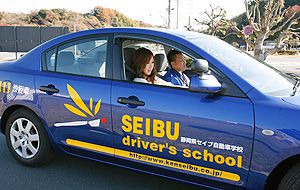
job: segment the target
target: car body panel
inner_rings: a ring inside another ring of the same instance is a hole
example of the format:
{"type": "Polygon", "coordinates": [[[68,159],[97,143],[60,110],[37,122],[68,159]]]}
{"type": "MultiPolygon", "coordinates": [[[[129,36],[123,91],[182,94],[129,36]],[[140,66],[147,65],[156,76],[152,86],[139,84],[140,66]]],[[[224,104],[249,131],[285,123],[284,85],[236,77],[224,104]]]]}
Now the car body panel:
{"type": "MultiPolygon", "coordinates": [[[[0,70],[1,78],[1,87],[0,91],[1,105],[1,116],[9,107],[14,106],[24,106],[29,108],[35,111],[37,115],[40,115],[39,109],[36,107],[37,103],[37,98],[35,92],[35,88],[34,83],[35,79],[32,71],[27,71],[26,69],[20,70],[16,67],[14,63],[3,63],[0,67],[4,68],[0,70]],[[16,70],[11,69],[13,66],[16,70]]],[[[0,127],[5,127],[4,125],[0,127]]]]}
{"type": "Polygon", "coordinates": [[[61,36],[49,41],[35,48],[18,60],[13,62],[0,64],[0,79],[1,83],[0,100],[0,117],[8,110],[14,106],[23,106],[29,108],[39,116],[47,131],[51,142],[66,152],[70,154],[115,164],[177,179],[218,189],[263,189],[270,174],[279,164],[291,157],[300,155],[300,131],[297,120],[300,109],[299,94],[292,97],[278,97],[265,95],[258,90],[224,64],[204,50],[189,40],[196,38],[215,38],[208,35],[159,29],[118,28],[111,28],[82,31],[61,36]],[[140,84],[122,80],[121,73],[122,55],[120,51],[121,47],[116,39],[133,38],[157,42],[186,51],[194,58],[204,58],[232,82],[243,93],[243,97],[237,97],[226,95],[191,92],[187,89],[140,84]],[[80,39],[107,35],[108,39],[108,47],[107,62],[109,73],[107,79],[43,71],[43,57],[44,53],[63,44],[80,39]],[[130,98],[134,100],[144,101],[145,105],[138,107],[120,104],[119,98],[130,98]],[[60,92],[52,95],[41,91],[40,87],[53,84],[60,92]],[[192,168],[198,168],[196,173],[192,168]],[[85,112],[81,113],[79,108],[85,112]]]}
{"type": "Polygon", "coordinates": [[[53,137],[58,144],[66,144],[66,138],[83,139],[87,141],[108,146],[113,146],[112,126],[110,99],[111,80],[102,80],[94,79],[82,80],[82,77],[78,76],[69,76],[67,77],[63,74],[49,72],[47,75],[36,76],[37,95],[42,115],[53,137]],[[72,97],[71,90],[77,92],[82,100],[87,103],[87,108],[91,111],[92,115],[85,114],[86,117],[79,116],[66,109],[65,105],[68,104],[77,108],[78,107],[74,101],[76,97],[72,97]],[[38,87],[47,85],[52,84],[61,91],[57,94],[49,95],[39,90],[38,87]],[[96,108],[97,104],[102,106],[97,111],[96,108]]]}
{"type": "MultiPolygon", "coordinates": [[[[175,170],[205,178],[211,179],[232,184],[239,186],[245,186],[250,165],[250,159],[252,151],[252,146],[254,127],[254,123],[253,108],[252,104],[248,99],[217,96],[198,93],[192,93],[186,90],[182,89],[163,88],[156,86],[149,86],[143,87],[145,85],[120,82],[113,82],[112,89],[112,109],[113,113],[116,148],[142,154],[190,164],[232,173],[241,178],[235,181],[235,177],[230,179],[225,176],[210,176],[204,173],[201,174],[176,168],[175,170]],[[120,105],[115,101],[120,97],[128,97],[135,96],[145,102],[145,106],[135,108],[131,108],[125,105],[120,105]],[[158,150],[154,151],[149,147],[142,145],[139,147],[131,142],[138,139],[145,145],[147,142],[159,145],[164,145],[167,141],[168,147],[162,151],[158,150]],[[155,121],[162,122],[165,127],[163,137],[155,137],[155,121]],[[237,163],[232,166],[222,162],[223,157],[227,158],[229,157],[234,158],[235,162],[242,158],[240,167],[237,163]],[[129,123],[133,123],[138,122],[142,124],[139,129],[127,128],[129,123]],[[206,155],[210,154],[219,157],[212,161],[206,155]],[[168,137],[167,122],[170,122],[171,132],[168,137]],[[178,135],[174,136],[176,129],[176,122],[178,125],[178,135]],[[184,101],[185,97],[190,97],[188,102],[184,101]],[[228,106],[231,111],[223,109],[228,106]],[[161,107],[169,112],[161,111],[161,107]],[[202,154],[202,159],[198,154],[202,154]]],[[[166,164],[162,166],[174,169],[166,164]]],[[[213,180],[210,186],[215,186],[213,180]]]]}
{"type": "MultiPolygon", "coordinates": [[[[293,105],[282,100],[286,98],[276,97],[270,97],[262,95],[261,93],[254,89],[247,94],[253,101],[255,113],[255,130],[252,160],[251,163],[251,168],[247,185],[247,189],[262,189],[265,185],[267,179],[270,173],[281,163],[287,159],[298,154],[299,156],[300,146],[300,127],[293,122],[297,122],[297,115],[299,112],[300,107],[293,105]],[[268,135],[263,135],[263,130],[269,130],[274,132],[274,134],[268,135]]],[[[295,97],[289,97],[289,99],[299,99],[299,95],[295,97]]]]}

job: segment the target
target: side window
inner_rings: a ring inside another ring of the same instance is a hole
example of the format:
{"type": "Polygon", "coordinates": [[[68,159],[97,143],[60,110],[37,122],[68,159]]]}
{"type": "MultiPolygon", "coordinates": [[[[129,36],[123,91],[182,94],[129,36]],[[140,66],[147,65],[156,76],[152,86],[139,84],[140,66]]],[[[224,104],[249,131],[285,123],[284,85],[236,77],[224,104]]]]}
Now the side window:
{"type": "MultiPolygon", "coordinates": [[[[158,43],[146,41],[138,40],[125,40],[122,45],[123,51],[123,60],[125,67],[125,72],[126,80],[130,81],[139,82],[152,83],[151,79],[149,80],[142,80],[137,77],[143,75],[136,70],[137,66],[132,66],[133,60],[133,55],[138,49],[145,48],[151,51],[154,56],[153,58],[155,63],[156,76],[155,78],[154,85],[171,86],[169,87],[187,88],[189,81],[189,76],[185,74],[183,79],[178,79],[178,81],[171,81],[169,77],[165,77],[165,76],[170,68],[167,58],[168,53],[173,49],[168,46],[158,43]],[[179,81],[184,80],[183,83],[179,81]]],[[[189,62],[189,67],[179,71],[184,71],[190,74],[190,66],[193,59],[187,55],[183,51],[181,59],[185,62],[187,59],[189,62]]],[[[139,56],[137,56],[137,60],[146,60],[141,58],[144,56],[145,57],[149,56],[147,52],[141,53],[143,52],[138,52],[139,56]]],[[[141,66],[146,67],[145,63],[141,63],[141,66]]],[[[178,75],[183,76],[178,73],[178,75]]],[[[148,75],[149,76],[152,74],[148,75]]]]}
{"type": "Polygon", "coordinates": [[[58,51],[54,50],[50,50],[45,54],[46,58],[47,71],[54,71],[62,73],[66,73],[84,76],[98,77],[105,78],[106,76],[106,64],[107,44],[108,40],[105,38],[90,38],[92,39],[76,40],[78,41],[68,43],[58,47],[58,51]]]}
{"type": "MultiPolygon", "coordinates": [[[[167,45],[149,41],[142,40],[124,39],[122,43],[123,67],[125,76],[124,80],[141,83],[153,84],[151,80],[149,80],[150,77],[141,78],[137,70],[132,64],[133,63],[132,56],[139,48],[145,48],[151,51],[154,56],[154,60],[157,72],[155,76],[154,85],[168,86],[174,88],[189,89],[190,80],[197,74],[191,69],[192,64],[195,59],[205,59],[200,55],[183,48],[177,48],[167,45]],[[167,57],[168,54],[172,55],[171,50],[174,54],[174,50],[181,53],[181,55],[177,56],[178,54],[173,55],[173,59],[175,59],[176,65],[171,67],[168,62],[167,57]],[[185,64],[185,68],[180,66],[185,64]]],[[[222,95],[238,97],[245,97],[244,93],[228,78],[212,64],[213,63],[208,62],[209,68],[209,73],[215,77],[222,84],[222,88],[220,94],[222,95]]],[[[141,64],[145,69],[145,64],[141,64]]]]}
{"type": "Polygon", "coordinates": [[[49,51],[45,54],[46,60],[46,66],[47,66],[46,70],[51,71],[55,71],[55,63],[56,53],[56,49],[53,49],[49,51]]]}

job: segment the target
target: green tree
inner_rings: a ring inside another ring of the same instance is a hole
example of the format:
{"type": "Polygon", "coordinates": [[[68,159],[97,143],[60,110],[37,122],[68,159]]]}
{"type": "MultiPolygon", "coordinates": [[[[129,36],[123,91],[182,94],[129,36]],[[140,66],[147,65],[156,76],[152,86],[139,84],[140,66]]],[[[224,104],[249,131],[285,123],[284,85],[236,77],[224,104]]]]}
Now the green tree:
{"type": "Polygon", "coordinates": [[[87,14],[83,16],[85,17],[84,22],[87,26],[89,28],[102,28],[103,26],[98,19],[94,16],[87,14]]]}
{"type": "Polygon", "coordinates": [[[37,12],[33,12],[30,16],[30,23],[33,23],[39,25],[50,26],[59,19],[59,15],[58,15],[54,12],[52,10],[42,9],[37,12]]]}
{"type": "Polygon", "coordinates": [[[91,15],[95,16],[98,19],[102,26],[111,26],[113,18],[115,17],[115,11],[111,9],[104,8],[99,6],[96,7],[92,10],[91,15]]]}
{"type": "Polygon", "coordinates": [[[298,5],[300,5],[300,4],[299,0],[286,0],[285,3],[285,8],[287,8],[291,6],[298,5]]]}
{"type": "Polygon", "coordinates": [[[139,24],[138,22],[133,20],[125,15],[124,14],[112,9],[100,7],[99,5],[92,10],[91,15],[95,16],[100,22],[103,26],[123,27],[128,27],[139,26],[139,24]]]}

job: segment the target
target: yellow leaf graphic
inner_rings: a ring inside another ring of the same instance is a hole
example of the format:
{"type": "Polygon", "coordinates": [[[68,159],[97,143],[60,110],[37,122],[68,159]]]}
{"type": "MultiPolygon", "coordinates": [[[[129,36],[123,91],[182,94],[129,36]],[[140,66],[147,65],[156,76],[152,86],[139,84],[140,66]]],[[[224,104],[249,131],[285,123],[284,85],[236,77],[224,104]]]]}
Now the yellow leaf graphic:
{"type": "Polygon", "coordinates": [[[90,109],[92,112],[93,108],[93,100],[91,96],[90,101],[90,109]]]}
{"type": "Polygon", "coordinates": [[[83,112],[73,106],[69,104],[64,104],[65,107],[70,111],[75,114],[79,116],[86,117],[87,117],[83,112]]]}
{"type": "Polygon", "coordinates": [[[101,104],[101,98],[96,105],[95,107],[94,114],[95,115],[99,112],[101,104]]]}
{"type": "Polygon", "coordinates": [[[67,87],[69,94],[76,105],[88,114],[93,117],[94,117],[94,116],[85,104],[77,92],[68,84],[67,83],[67,87]]]}

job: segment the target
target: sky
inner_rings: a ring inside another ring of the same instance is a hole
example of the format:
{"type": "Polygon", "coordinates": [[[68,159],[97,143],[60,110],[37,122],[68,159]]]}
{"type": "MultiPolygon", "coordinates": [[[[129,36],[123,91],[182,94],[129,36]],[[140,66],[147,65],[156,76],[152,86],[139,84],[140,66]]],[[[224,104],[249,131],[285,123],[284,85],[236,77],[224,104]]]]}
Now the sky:
{"type": "MultiPolygon", "coordinates": [[[[42,9],[63,8],[77,12],[84,13],[90,12],[94,7],[99,6],[115,9],[135,20],[140,20],[153,25],[166,25],[168,0],[96,0],[27,0],[0,0],[1,5],[0,8],[0,12],[5,11],[7,12],[28,13],[33,10],[42,9]]],[[[210,4],[214,7],[219,6],[223,8],[227,11],[227,17],[230,18],[236,16],[245,11],[243,0],[171,0],[171,8],[175,8],[171,12],[171,27],[176,27],[177,15],[177,1],[179,1],[178,16],[178,23],[179,27],[186,26],[190,17],[191,25],[195,25],[194,18],[201,18],[200,13],[205,11],[205,9],[209,9],[210,4]]]]}

